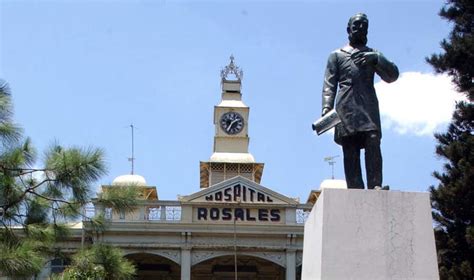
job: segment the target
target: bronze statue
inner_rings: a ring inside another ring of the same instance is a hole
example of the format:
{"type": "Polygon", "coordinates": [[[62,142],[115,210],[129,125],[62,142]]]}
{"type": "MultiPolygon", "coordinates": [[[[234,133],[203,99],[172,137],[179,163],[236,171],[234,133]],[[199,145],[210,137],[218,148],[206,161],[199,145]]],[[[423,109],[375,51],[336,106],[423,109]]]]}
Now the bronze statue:
{"type": "Polygon", "coordinates": [[[375,72],[388,84],[397,80],[399,74],[397,66],[389,61],[379,52],[366,46],[368,29],[368,19],[365,14],[359,13],[350,18],[347,27],[349,41],[348,45],[331,53],[328,59],[325,75],[322,96],[322,116],[327,113],[336,105],[335,109],[341,121],[335,128],[335,142],[342,146],[344,157],[344,169],[348,188],[364,189],[364,183],[362,178],[360,162],[360,150],[365,148],[365,159],[368,189],[382,189],[382,157],[380,149],[380,141],[382,137],[378,102],[373,82],[375,72]]]}

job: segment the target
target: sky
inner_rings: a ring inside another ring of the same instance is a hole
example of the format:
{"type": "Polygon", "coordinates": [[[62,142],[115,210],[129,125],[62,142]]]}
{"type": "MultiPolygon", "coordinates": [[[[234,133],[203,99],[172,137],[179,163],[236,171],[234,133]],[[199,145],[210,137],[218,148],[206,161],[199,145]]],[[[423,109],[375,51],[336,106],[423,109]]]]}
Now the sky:
{"type": "Polygon", "coordinates": [[[250,108],[249,132],[250,150],[257,162],[265,163],[261,184],[281,194],[306,200],[310,191],[319,188],[320,182],[331,177],[331,168],[323,158],[336,155],[334,173],[336,179],[344,179],[341,147],[334,143],[331,132],[318,136],[311,131],[311,123],[320,116],[322,84],[328,53],[347,44],[346,26],[349,17],[358,12],[365,12],[369,18],[368,45],[380,51],[397,65],[401,74],[395,83],[387,84],[376,78],[376,87],[381,109],[383,132],[382,145],[384,181],[392,190],[411,191],[425,191],[438,182],[431,176],[434,170],[442,171],[443,160],[434,155],[436,143],[433,133],[445,131],[456,101],[463,97],[454,90],[449,77],[435,74],[424,58],[431,54],[441,52],[439,42],[448,35],[451,25],[436,15],[445,1],[328,1],[164,1],[114,0],[92,1],[64,1],[0,0],[0,78],[7,81],[11,88],[15,109],[15,119],[32,140],[40,155],[37,165],[41,167],[41,152],[55,142],[67,147],[98,147],[105,150],[108,174],[98,181],[94,187],[111,183],[116,176],[130,173],[131,139],[130,123],[135,126],[135,173],[144,176],[148,184],[157,187],[160,199],[173,200],[179,195],[189,195],[199,190],[199,162],[208,160],[212,154],[214,133],[213,110],[221,98],[220,70],[229,63],[229,56],[233,53],[237,65],[243,69],[242,98],[250,108]]]}

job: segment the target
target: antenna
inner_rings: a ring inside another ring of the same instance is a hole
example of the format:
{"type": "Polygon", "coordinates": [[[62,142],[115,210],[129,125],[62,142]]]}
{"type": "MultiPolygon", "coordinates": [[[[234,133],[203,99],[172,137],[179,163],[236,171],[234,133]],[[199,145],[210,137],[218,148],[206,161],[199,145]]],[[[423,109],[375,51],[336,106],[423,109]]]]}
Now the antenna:
{"type": "Polygon", "coordinates": [[[327,163],[331,166],[332,172],[332,177],[330,178],[335,179],[334,176],[334,164],[336,163],[335,158],[339,157],[339,155],[334,155],[336,156],[329,156],[324,158],[324,161],[329,162],[327,163]]]}
{"type": "Polygon", "coordinates": [[[130,158],[127,159],[131,162],[131,175],[135,174],[134,173],[134,159],[135,161],[134,154],[134,125],[132,124],[130,125],[131,131],[131,149],[132,153],[130,158]]]}

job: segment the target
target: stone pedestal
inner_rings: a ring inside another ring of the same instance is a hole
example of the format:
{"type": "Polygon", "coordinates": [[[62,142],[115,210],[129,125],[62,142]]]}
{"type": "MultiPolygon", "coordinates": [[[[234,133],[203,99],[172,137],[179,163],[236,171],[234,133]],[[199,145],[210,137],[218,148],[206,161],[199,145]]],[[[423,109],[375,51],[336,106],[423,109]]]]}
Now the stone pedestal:
{"type": "Polygon", "coordinates": [[[305,225],[302,276],[303,280],[334,279],[439,279],[430,203],[428,193],[364,190],[324,189],[312,210],[305,225]]]}

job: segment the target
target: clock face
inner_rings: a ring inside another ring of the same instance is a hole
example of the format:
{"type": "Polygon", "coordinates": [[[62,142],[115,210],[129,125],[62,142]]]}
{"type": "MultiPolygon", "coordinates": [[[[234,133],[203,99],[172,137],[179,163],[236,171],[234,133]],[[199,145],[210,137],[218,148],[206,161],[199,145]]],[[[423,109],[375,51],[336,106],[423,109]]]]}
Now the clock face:
{"type": "Polygon", "coordinates": [[[242,116],[238,113],[234,112],[228,112],[224,114],[223,114],[220,120],[220,124],[222,129],[228,134],[232,135],[241,132],[244,126],[244,120],[242,116]]]}

